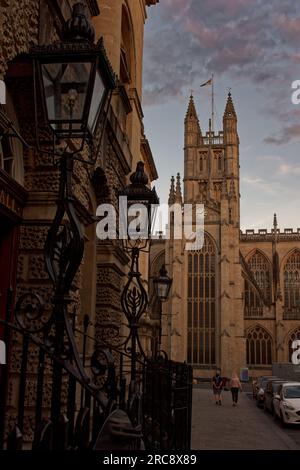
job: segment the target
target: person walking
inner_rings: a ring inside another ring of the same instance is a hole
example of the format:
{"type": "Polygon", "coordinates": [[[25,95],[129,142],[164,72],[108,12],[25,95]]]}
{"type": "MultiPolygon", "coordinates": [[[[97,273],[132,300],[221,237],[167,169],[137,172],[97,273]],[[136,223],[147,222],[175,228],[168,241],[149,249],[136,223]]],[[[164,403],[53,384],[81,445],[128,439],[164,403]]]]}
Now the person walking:
{"type": "Polygon", "coordinates": [[[213,395],[214,393],[215,403],[217,405],[222,405],[222,401],[221,396],[223,385],[223,380],[218,370],[216,373],[214,377],[212,379],[213,395]]]}
{"type": "Polygon", "coordinates": [[[237,406],[238,400],[239,391],[242,391],[242,388],[241,383],[238,376],[236,372],[233,372],[231,378],[230,383],[230,387],[232,395],[232,399],[233,403],[232,404],[233,406],[237,406]]]}

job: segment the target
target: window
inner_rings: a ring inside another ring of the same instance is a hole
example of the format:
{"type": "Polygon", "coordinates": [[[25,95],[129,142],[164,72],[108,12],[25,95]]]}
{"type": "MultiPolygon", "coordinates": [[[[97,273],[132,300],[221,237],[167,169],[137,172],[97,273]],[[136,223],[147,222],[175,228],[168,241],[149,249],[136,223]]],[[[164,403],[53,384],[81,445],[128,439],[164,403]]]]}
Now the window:
{"type": "Polygon", "coordinates": [[[256,251],[251,257],[248,261],[249,267],[254,276],[255,280],[264,296],[264,298],[269,305],[271,302],[271,267],[269,262],[267,258],[260,252],[256,251]]]}
{"type": "Polygon", "coordinates": [[[187,354],[189,363],[208,366],[215,365],[216,361],[216,353],[215,349],[216,337],[216,255],[214,246],[209,237],[205,235],[203,248],[199,251],[188,254],[188,349],[187,354]]]}
{"type": "Polygon", "coordinates": [[[220,155],[218,158],[218,171],[221,172],[222,170],[222,158],[220,155]]]}
{"type": "Polygon", "coordinates": [[[201,173],[205,171],[206,171],[206,156],[205,152],[199,152],[199,172],[201,173]]]}
{"type": "Polygon", "coordinates": [[[255,289],[248,280],[245,279],[244,290],[244,313],[245,317],[262,317],[263,315],[263,304],[262,300],[255,289]]]}
{"type": "Polygon", "coordinates": [[[285,312],[289,312],[298,313],[300,312],[300,251],[294,251],[288,258],[284,266],[284,308],[285,312]]]}
{"type": "Polygon", "coordinates": [[[17,131],[20,132],[17,115],[11,95],[7,87],[6,94],[6,105],[0,105],[0,107],[6,117],[5,120],[0,122],[0,168],[6,172],[10,176],[19,183],[23,185],[24,177],[23,150],[22,142],[17,138],[13,138],[6,134],[7,128],[6,118],[10,121],[12,121],[17,131]]]}
{"type": "Polygon", "coordinates": [[[294,350],[292,349],[292,345],[293,341],[298,340],[300,340],[300,328],[296,328],[289,336],[288,341],[288,359],[287,357],[288,362],[292,362],[291,360],[294,350]]]}
{"type": "Polygon", "coordinates": [[[132,63],[131,57],[132,49],[132,30],[130,24],[129,18],[125,7],[123,7],[122,12],[121,38],[120,63],[120,79],[123,84],[131,83],[132,77],[132,73],[131,69],[132,63]]]}
{"type": "Polygon", "coordinates": [[[217,172],[220,173],[222,172],[223,168],[223,156],[222,152],[218,151],[215,151],[214,154],[215,158],[214,159],[215,163],[214,164],[217,172]]]}
{"type": "Polygon", "coordinates": [[[251,327],[246,336],[247,358],[247,364],[253,366],[268,366],[272,364],[272,339],[269,333],[263,328],[259,326],[251,327]]]}
{"type": "Polygon", "coordinates": [[[8,137],[4,135],[0,141],[0,168],[2,169],[11,176],[13,177],[14,175],[14,167],[13,163],[14,163],[13,155],[11,147],[9,138],[8,137]]]}

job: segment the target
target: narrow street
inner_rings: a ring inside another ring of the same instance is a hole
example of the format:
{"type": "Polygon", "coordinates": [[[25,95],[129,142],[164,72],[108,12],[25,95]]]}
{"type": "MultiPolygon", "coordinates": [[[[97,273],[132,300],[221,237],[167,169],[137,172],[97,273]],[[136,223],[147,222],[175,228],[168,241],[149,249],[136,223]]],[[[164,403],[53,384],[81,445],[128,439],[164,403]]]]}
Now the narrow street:
{"type": "Polygon", "coordinates": [[[214,402],[213,395],[207,384],[199,387],[195,387],[193,391],[192,450],[300,450],[300,429],[290,427],[286,429],[282,429],[280,422],[275,422],[271,415],[258,408],[247,391],[240,394],[238,407],[232,407],[231,394],[229,391],[223,391],[223,402],[222,406],[216,406],[214,402]]]}

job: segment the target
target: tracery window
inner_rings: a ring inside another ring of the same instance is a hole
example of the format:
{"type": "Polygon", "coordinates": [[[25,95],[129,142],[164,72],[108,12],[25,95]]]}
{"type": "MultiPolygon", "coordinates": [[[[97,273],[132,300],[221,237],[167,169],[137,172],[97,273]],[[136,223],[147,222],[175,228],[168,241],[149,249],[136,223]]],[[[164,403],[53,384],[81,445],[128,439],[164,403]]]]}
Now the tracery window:
{"type": "Polygon", "coordinates": [[[265,299],[268,303],[271,303],[271,267],[269,262],[267,258],[263,254],[258,251],[256,251],[251,257],[248,261],[249,268],[252,272],[256,282],[263,294],[265,299]]]}
{"type": "Polygon", "coordinates": [[[272,339],[269,333],[263,328],[259,326],[251,327],[246,336],[247,360],[247,364],[253,366],[267,366],[272,364],[272,339]]]}
{"type": "Polygon", "coordinates": [[[284,309],[286,313],[290,312],[298,314],[300,311],[300,251],[294,251],[288,258],[284,266],[284,309]]]}
{"type": "Polygon", "coordinates": [[[216,362],[216,255],[214,246],[209,237],[205,234],[203,249],[188,254],[188,348],[187,355],[189,363],[201,365],[214,365],[216,362]]]}
{"type": "Polygon", "coordinates": [[[244,316],[247,317],[259,317],[263,316],[263,302],[262,300],[255,289],[247,279],[245,279],[244,290],[244,316]]]}

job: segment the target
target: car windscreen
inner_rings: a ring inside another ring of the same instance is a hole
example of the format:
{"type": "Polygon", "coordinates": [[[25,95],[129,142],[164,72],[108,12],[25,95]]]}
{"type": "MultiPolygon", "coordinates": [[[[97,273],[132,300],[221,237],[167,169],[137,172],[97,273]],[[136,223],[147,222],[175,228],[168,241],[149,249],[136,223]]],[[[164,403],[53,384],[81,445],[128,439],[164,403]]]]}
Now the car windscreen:
{"type": "Polygon", "coordinates": [[[283,392],[284,399],[285,398],[290,399],[299,398],[300,400],[300,385],[290,386],[284,387],[283,392]]]}

